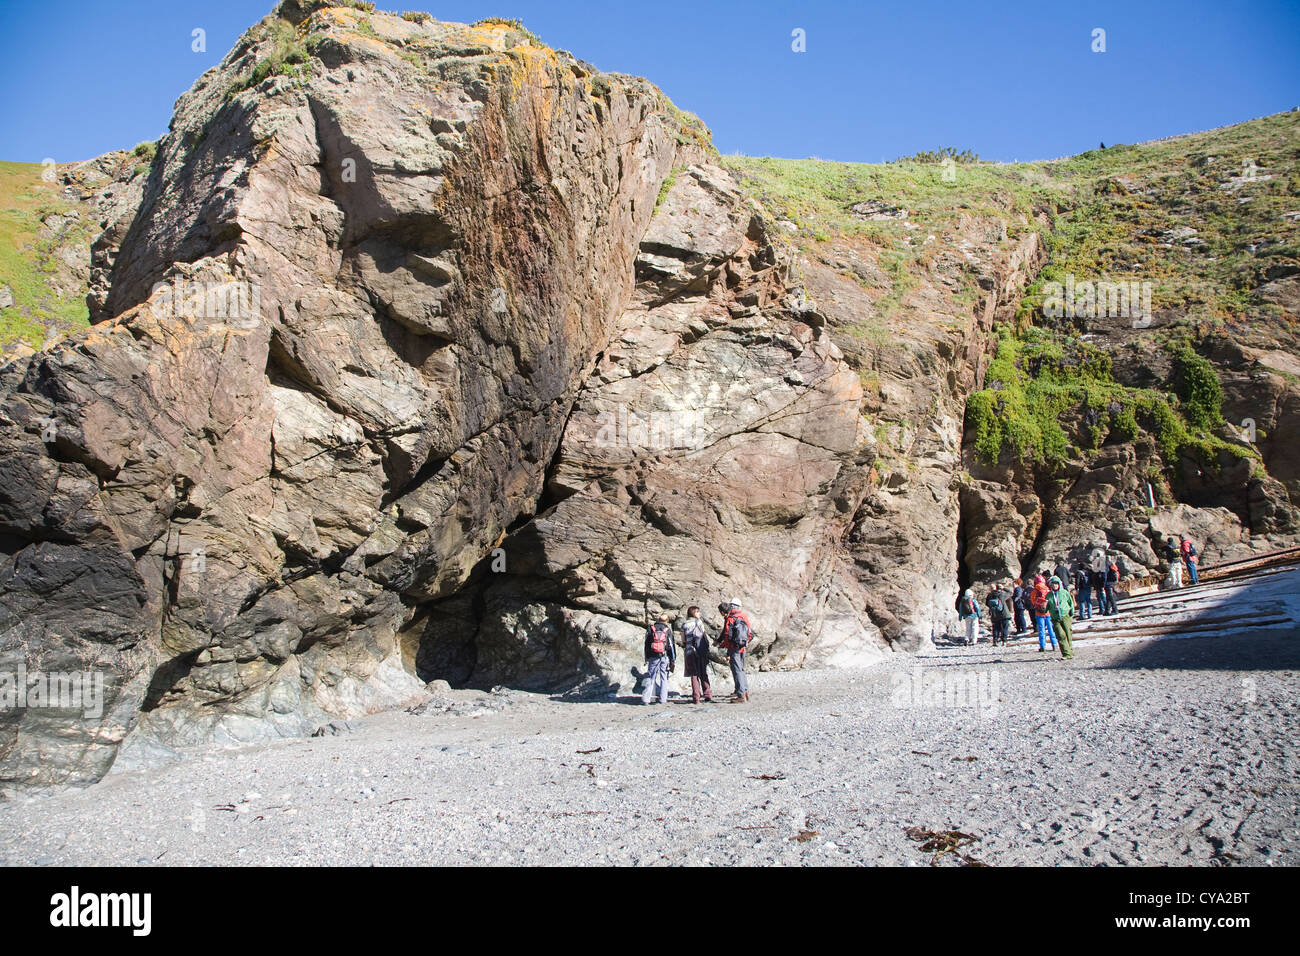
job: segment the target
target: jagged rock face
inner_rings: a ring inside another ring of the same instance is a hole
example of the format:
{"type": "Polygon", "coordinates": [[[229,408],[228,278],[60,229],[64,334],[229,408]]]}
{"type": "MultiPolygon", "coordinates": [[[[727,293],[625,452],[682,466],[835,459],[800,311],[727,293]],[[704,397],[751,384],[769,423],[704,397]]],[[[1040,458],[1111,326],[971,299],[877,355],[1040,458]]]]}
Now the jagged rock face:
{"type": "Polygon", "coordinates": [[[418,700],[429,677],[551,684],[593,674],[612,686],[632,681],[646,612],[714,604],[739,592],[751,606],[768,666],[872,660],[886,647],[868,618],[842,543],[866,488],[861,386],[815,318],[786,303],[788,264],[731,182],[681,130],[679,116],[647,82],[597,72],[499,25],[472,28],[285,4],[297,41],[311,36],[310,74],[272,75],[247,89],[248,77],[286,38],[286,25],[263,22],[180,100],[133,219],[115,217],[95,247],[91,330],[0,372],[0,670],[98,671],[106,681],[101,715],[26,709],[0,713],[0,783],[31,787],[94,781],[114,762],[134,767],[160,746],[303,732],[326,720],[418,700]],[[675,166],[680,170],[652,222],[657,194],[675,166]],[[640,418],[680,433],[641,435],[640,418]],[[487,570],[499,544],[506,572],[487,570]]]}
{"type": "Polygon", "coordinates": [[[86,781],[101,775],[136,712],[139,735],[157,730],[175,741],[247,735],[251,717],[291,732],[309,726],[319,714],[364,710],[418,695],[422,683],[402,669],[397,634],[419,603],[451,593],[512,522],[533,509],[576,392],[631,293],[635,252],[678,147],[662,97],[645,82],[597,75],[580,63],[531,45],[505,51],[509,32],[373,17],[370,37],[353,10],[313,13],[319,56],[309,81],[277,76],[232,97],[226,92],[266,50],[255,31],[181,100],[135,219],[114,256],[106,320],[72,341],[3,370],[1,533],[5,536],[0,617],[5,662],[50,670],[106,670],[107,719],[64,720],[53,764],[36,753],[51,742],[37,711],[4,714],[0,776],[27,784],[86,781]],[[398,40],[422,59],[419,66],[397,55],[398,40]]]}
{"type": "Polygon", "coordinates": [[[1043,262],[1037,232],[1010,239],[1002,221],[969,216],[948,233],[924,283],[917,284],[900,302],[897,317],[883,318],[877,298],[892,285],[873,258],[846,239],[830,243],[820,255],[800,261],[805,288],[824,315],[833,338],[872,387],[866,392],[864,408],[872,423],[875,456],[866,476],[866,493],[847,537],[847,565],[863,610],[883,637],[901,649],[914,650],[948,629],[956,596],[963,460],[962,435],[965,397],[982,382],[992,324],[1011,318],[1025,286],[1043,262]],[[974,274],[982,296],[973,309],[956,298],[957,276],[964,271],[974,274]],[[864,325],[877,331],[865,338],[860,331],[864,325]]]}
{"type": "Polygon", "coordinates": [[[664,610],[676,615],[694,603],[715,626],[720,624],[719,604],[740,595],[758,631],[753,654],[763,668],[874,661],[887,649],[846,569],[845,537],[864,492],[871,455],[861,414],[862,386],[833,343],[785,300],[787,262],[767,238],[760,218],[740,196],[727,173],[713,165],[691,165],[674,180],[639,247],[636,293],[573,407],[548,483],[548,499],[557,502],[505,540],[502,567],[484,574],[476,591],[432,610],[420,638],[421,672],[540,685],[573,678],[577,662],[612,685],[629,687],[640,667],[645,623],[664,610]],[[447,627],[458,618],[469,626],[447,627]]]}

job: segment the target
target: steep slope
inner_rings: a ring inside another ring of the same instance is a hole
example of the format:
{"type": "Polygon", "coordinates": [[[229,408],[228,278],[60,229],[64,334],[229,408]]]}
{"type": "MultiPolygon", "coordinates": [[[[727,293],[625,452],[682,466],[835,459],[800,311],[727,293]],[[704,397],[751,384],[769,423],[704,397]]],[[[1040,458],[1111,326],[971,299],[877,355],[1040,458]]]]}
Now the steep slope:
{"type": "MultiPolygon", "coordinates": [[[[797,239],[819,308],[834,316],[839,301],[857,301],[830,323],[834,340],[883,398],[876,430],[916,443],[904,448],[901,487],[929,474],[928,493],[903,496],[908,521],[877,524],[870,503],[857,525],[877,594],[881,570],[915,583],[930,553],[949,586],[1006,579],[1063,559],[1082,560],[1100,550],[1118,558],[1124,577],[1143,577],[1162,569],[1152,546],[1169,534],[1192,534],[1209,563],[1293,543],[1298,532],[1295,466],[1296,276],[1300,274],[1300,114],[1290,112],[1227,128],[1139,146],[1120,146],[1054,162],[1009,164],[907,160],[877,165],[727,158],[748,191],[779,214],[797,239]],[[945,409],[964,424],[951,430],[945,458],[924,447],[945,409]],[[928,356],[928,380],[906,364],[916,354],[928,356]]],[[[908,610],[906,588],[888,599],[908,610]]]]}

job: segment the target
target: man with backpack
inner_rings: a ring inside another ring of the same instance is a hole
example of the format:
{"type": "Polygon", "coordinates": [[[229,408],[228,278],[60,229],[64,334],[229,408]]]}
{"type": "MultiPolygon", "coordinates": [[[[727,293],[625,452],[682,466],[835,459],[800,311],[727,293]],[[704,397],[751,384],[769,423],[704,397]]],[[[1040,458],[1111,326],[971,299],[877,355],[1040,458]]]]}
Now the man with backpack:
{"type": "Polygon", "coordinates": [[[1028,591],[1023,585],[1023,579],[1018,577],[1013,581],[1012,599],[1015,621],[1016,633],[1018,637],[1027,630],[1026,615],[1028,596],[1028,591]]]}
{"type": "Polygon", "coordinates": [[[1199,581],[1198,576],[1198,553],[1196,547],[1186,535],[1181,535],[1180,551],[1192,585],[1197,585],[1199,581]]]}
{"type": "Polygon", "coordinates": [[[956,609],[965,626],[967,645],[978,644],[979,636],[980,607],[971,588],[967,588],[958,598],[956,602],[956,609]]]}
{"type": "Polygon", "coordinates": [[[645,685],[642,696],[643,704],[649,705],[656,696],[660,704],[667,704],[669,677],[675,669],[675,646],[666,611],[647,629],[644,651],[646,670],[645,685]]]}
{"type": "Polygon", "coordinates": [[[1162,549],[1162,554],[1166,562],[1169,580],[1171,589],[1182,589],[1182,569],[1183,565],[1182,556],[1177,543],[1173,537],[1169,535],[1162,549]]]}
{"type": "Polygon", "coordinates": [[[995,585],[986,598],[992,624],[992,643],[995,647],[1000,641],[1005,647],[1010,625],[1010,607],[1011,597],[1006,589],[995,585]]]}
{"type": "Polygon", "coordinates": [[[1049,606],[1049,591],[1048,584],[1041,574],[1035,577],[1030,599],[1039,645],[1039,652],[1045,652],[1048,641],[1055,650],[1057,643],[1049,606]]]}
{"type": "Polygon", "coordinates": [[[709,671],[709,639],[704,625],[701,619],[698,606],[690,606],[681,628],[685,654],[685,675],[691,680],[692,698],[695,704],[700,703],[702,691],[705,701],[712,703],[712,695],[709,671]]]}
{"type": "Polygon", "coordinates": [[[729,603],[721,634],[721,642],[727,652],[734,685],[733,703],[749,703],[749,695],[744,656],[754,636],[752,625],[741,609],[741,602],[739,598],[733,598],[729,603]]]}

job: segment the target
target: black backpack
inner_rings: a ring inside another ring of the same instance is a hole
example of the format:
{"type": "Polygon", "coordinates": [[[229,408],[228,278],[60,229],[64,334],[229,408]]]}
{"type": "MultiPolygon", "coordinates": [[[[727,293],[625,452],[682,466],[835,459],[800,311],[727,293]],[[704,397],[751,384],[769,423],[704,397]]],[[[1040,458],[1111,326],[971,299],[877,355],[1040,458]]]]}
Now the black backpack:
{"type": "Polygon", "coordinates": [[[732,649],[738,651],[746,648],[751,636],[749,627],[741,616],[735,616],[730,621],[728,636],[728,641],[732,649]]]}

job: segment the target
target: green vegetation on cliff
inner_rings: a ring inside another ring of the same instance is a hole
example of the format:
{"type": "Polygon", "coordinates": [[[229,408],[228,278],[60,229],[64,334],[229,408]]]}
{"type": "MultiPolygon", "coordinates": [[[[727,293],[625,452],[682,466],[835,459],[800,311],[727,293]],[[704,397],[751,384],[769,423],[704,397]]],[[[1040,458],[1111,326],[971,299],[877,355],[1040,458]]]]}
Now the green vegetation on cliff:
{"type": "Polygon", "coordinates": [[[42,223],[51,216],[72,211],[76,204],[63,199],[57,183],[42,179],[43,168],[40,164],[0,162],[0,294],[6,285],[11,293],[14,305],[0,309],[0,348],[21,341],[38,349],[50,333],[87,325],[89,314],[83,297],[60,297],[49,281],[55,275],[60,246],[71,242],[83,243],[88,250],[94,226],[79,219],[65,223],[62,235],[56,235],[42,223]]]}
{"type": "MultiPolygon", "coordinates": [[[[1010,237],[1021,231],[1039,231],[1047,262],[1025,291],[1013,324],[1000,330],[984,388],[968,398],[967,431],[982,459],[1038,462],[1051,469],[1108,441],[1126,441],[1150,434],[1170,469],[1187,455],[1211,466],[1223,455],[1257,457],[1252,450],[1223,437],[1223,389],[1213,364],[1199,352],[1219,333],[1291,321],[1284,309],[1259,291],[1268,282],[1300,273],[1300,113],[1290,112],[1212,131],[1134,146],[1116,146],[1060,160],[1007,164],[986,163],[950,148],[880,165],[730,156],[723,158],[747,190],[777,217],[796,224],[796,241],[807,251],[829,240],[846,238],[876,246],[883,280],[859,279],[882,293],[875,303],[883,319],[925,275],[931,249],[924,237],[957,227],[964,218],[1002,220],[1010,237]],[[1119,317],[1109,326],[1051,308],[1052,283],[1137,284],[1150,296],[1150,314],[1119,317]],[[1153,381],[1141,388],[1117,382],[1111,360],[1137,365],[1154,353],[1153,381]]],[[[974,306],[971,288],[955,297],[974,306]]]]}

